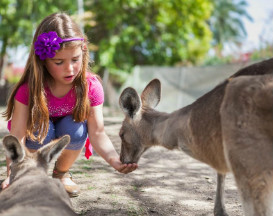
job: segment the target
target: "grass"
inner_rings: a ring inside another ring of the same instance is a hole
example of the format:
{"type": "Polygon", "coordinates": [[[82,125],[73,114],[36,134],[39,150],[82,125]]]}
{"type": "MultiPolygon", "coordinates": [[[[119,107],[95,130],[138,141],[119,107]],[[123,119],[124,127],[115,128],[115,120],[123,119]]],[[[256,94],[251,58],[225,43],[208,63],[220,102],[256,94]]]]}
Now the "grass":
{"type": "Polygon", "coordinates": [[[117,201],[113,201],[112,203],[111,201],[112,206],[114,207],[118,206],[119,203],[117,201]]]}
{"type": "Polygon", "coordinates": [[[139,191],[139,187],[135,186],[132,186],[132,187],[135,192],[139,191]]]}
{"type": "Polygon", "coordinates": [[[86,189],[91,190],[97,189],[93,186],[87,186],[89,187],[86,189]]]}
{"type": "Polygon", "coordinates": [[[111,194],[111,197],[113,200],[111,203],[113,207],[116,207],[119,203],[117,197],[117,195],[115,194],[111,194]]]}
{"type": "Polygon", "coordinates": [[[141,190],[142,184],[133,184],[135,185],[131,185],[132,189],[136,192],[140,192],[139,191],[143,192],[142,188],[141,190]]]}
{"type": "Polygon", "coordinates": [[[89,213],[89,210],[80,210],[82,211],[78,214],[81,216],[83,216],[87,214],[88,211],[89,213]]]}
{"type": "Polygon", "coordinates": [[[83,174],[84,172],[83,171],[75,170],[70,170],[71,174],[83,174]]]}
{"type": "Polygon", "coordinates": [[[82,166],[81,168],[88,171],[93,169],[95,168],[92,168],[89,164],[88,166],[86,165],[82,166]]]}
{"type": "Polygon", "coordinates": [[[93,160],[92,156],[89,160],[85,159],[81,159],[76,162],[77,163],[79,164],[90,165],[94,162],[94,158],[93,160]]]}
{"type": "Polygon", "coordinates": [[[145,212],[146,211],[142,208],[134,205],[130,205],[128,208],[127,212],[128,216],[139,216],[146,215],[145,212]]]}
{"type": "Polygon", "coordinates": [[[93,178],[95,176],[92,174],[88,173],[84,173],[84,176],[88,178],[93,178]]]}
{"type": "Polygon", "coordinates": [[[6,167],[6,160],[2,160],[4,161],[0,161],[0,167],[6,167]]]}

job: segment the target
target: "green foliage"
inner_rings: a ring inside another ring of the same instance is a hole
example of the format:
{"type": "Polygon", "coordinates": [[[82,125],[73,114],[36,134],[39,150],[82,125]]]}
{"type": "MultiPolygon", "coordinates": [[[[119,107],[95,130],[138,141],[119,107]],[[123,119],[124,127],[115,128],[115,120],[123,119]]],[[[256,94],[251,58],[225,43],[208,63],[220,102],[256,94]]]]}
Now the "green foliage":
{"type": "MultiPolygon", "coordinates": [[[[113,80],[119,82],[125,79],[135,65],[183,65],[198,64],[202,62],[211,47],[211,41],[217,50],[221,51],[223,44],[228,42],[239,43],[245,34],[245,30],[241,20],[242,16],[251,20],[245,9],[247,5],[245,0],[228,0],[116,0],[84,0],[86,15],[85,32],[89,38],[93,51],[95,63],[95,71],[102,72],[106,68],[110,73],[113,80]]],[[[0,0],[0,64],[6,52],[7,47],[16,47],[22,44],[29,47],[31,43],[33,34],[38,23],[46,16],[54,12],[61,11],[65,11],[72,15],[76,13],[77,9],[77,1],[69,0],[64,1],[52,0],[41,1],[37,0],[23,1],[25,0],[0,0]]],[[[0,68],[0,78],[1,76],[1,66],[0,68]]],[[[211,61],[219,61],[215,59],[211,61]]]]}
{"type": "Polygon", "coordinates": [[[215,65],[232,64],[230,63],[241,62],[246,61],[244,54],[245,55],[249,55],[249,59],[246,60],[248,61],[258,61],[270,58],[272,58],[273,54],[273,45],[272,43],[268,43],[267,45],[261,48],[253,50],[252,51],[248,53],[244,53],[240,55],[231,54],[224,57],[215,56],[211,56],[206,58],[203,64],[203,66],[206,66],[211,65],[209,66],[215,65]]]}
{"type": "Polygon", "coordinates": [[[266,46],[260,49],[254,50],[251,55],[251,59],[254,60],[258,60],[263,59],[272,58],[273,54],[273,43],[268,43],[266,46]]]}
{"type": "Polygon", "coordinates": [[[0,161],[0,167],[6,167],[6,160],[2,160],[4,161],[0,161]]]}
{"type": "Polygon", "coordinates": [[[213,56],[207,57],[204,61],[202,65],[205,66],[220,65],[232,63],[232,62],[234,59],[234,57],[229,55],[230,56],[223,57],[213,56]]]}
{"type": "Polygon", "coordinates": [[[245,0],[211,0],[214,4],[214,9],[211,17],[209,20],[210,27],[213,34],[213,39],[212,44],[215,48],[217,54],[221,57],[221,52],[223,49],[223,45],[228,43],[239,44],[244,40],[247,35],[244,25],[242,21],[242,17],[244,17],[252,22],[252,17],[247,13],[246,9],[248,5],[245,0]]]}
{"type": "MultiPolygon", "coordinates": [[[[1,0],[0,3],[0,78],[2,78],[3,69],[4,61],[5,61],[4,57],[7,52],[7,48],[16,47],[23,44],[29,48],[32,41],[33,34],[38,23],[44,18],[52,13],[60,11],[73,12],[77,11],[77,5],[75,1],[71,0],[62,1],[56,0],[48,0],[44,1],[36,0],[1,0]]],[[[14,82],[15,80],[11,80],[14,82]]]]}
{"type": "Polygon", "coordinates": [[[101,66],[107,68],[111,74],[117,74],[117,70],[127,74],[136,65],[162,65],[189,64],[194,64],[200,61],[205,55],[210,47],[210,42],[212,38],[211,32],[206,21],[209,19],[212,9],[212,5],[210,0],[174,0],[170,1],[160,0],[114,0],[110,2],[105,0],[98,1],[86,1],[86,11],[90,11],[94,14],[93,18],[96,24],[95,26],[85,26],[85,32],[89,35],[90,42],[98,46],[98,50],[95,50],[95,62],[101,66]]]}
{"type": "Polygon", "coordinates": [[[0,0],[0,31],[1,57],[6,53],[6,47],[16,47],[19,45],[24,44],[28,46],[31,44],[33,33],[38,23],[46,16],[50,14],[61,10],[69,12],[74,12],[77,8],[77,4],[72,0],[61,1],[55,0],[49,0],[45,1],[35,0],[28,1],[20,0],[0,0]]]}
{"type": "Polygon", "coordinates": [[[4,79],[9,82],[8,83],[12,84],[16,84],[20,79],[23,74],[24,70],[24,68],[16,67],[13,66],[13,64],[7,64],[7,65],[4,69],[4,79]]]}

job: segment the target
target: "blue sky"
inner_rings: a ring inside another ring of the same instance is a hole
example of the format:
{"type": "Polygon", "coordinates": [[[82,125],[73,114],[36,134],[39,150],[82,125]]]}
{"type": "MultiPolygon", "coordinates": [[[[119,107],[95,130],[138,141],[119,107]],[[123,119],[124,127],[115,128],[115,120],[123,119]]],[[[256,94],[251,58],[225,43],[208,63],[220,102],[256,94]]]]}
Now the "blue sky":
{"type": "Polygon", "coordinates": [[[253,22],[247,21],[249,20],[244,20],[245,25],[248,35],[248,36],[244,44],[244,45],[243,49],[247,51],[252,48],[258,48],[260,44],[261,46],[262,41],[260,40],[265,39],[272,42],[273,40],[273,0],[247,0],[247,1],[249,5],[247,9],[248,13],[252,16],[253,20],[253,22]],[[271,13],[271,19],[269,23],[269,20],[270,15],[271,13]]]}

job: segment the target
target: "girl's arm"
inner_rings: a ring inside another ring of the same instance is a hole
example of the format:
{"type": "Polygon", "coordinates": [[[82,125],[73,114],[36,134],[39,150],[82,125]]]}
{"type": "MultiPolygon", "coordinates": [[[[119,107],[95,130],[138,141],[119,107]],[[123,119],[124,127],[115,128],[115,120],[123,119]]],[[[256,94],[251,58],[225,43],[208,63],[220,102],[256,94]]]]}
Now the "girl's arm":
{"type": "Polygon", "coordinates": [[[19,102],[16,100],[15,100],[13,113],[12,114],[11,127],[10,134],[11,134],[17,137],[19,141],[23,144],[25,143],[26,133],[27,128],[28,112],[28,106],[24,105],[24,104],[19,102]]]}
{"type": "Polygon", "coordinates": [[[120,172],[125,174],[133,171],[138,167],[137,164],[122,164],[116,151],[112,143],[107,135],[104,130],[103,114],[102,109],[102,105],[97,105],[99,106],[91,107],[91,108],[89,116],[87,121],[88,127],[88,131],[89,139],[96,152],[107,162],[114,168],[120,172]]]}
{"type": "MultiPolygon", "coordinates": [[[[24,145],[25,141],[26,130],[27,126],[28,112],[28,106],[25,105],[15,100],[13,114],[12,113],[11,127],[10,134],[11,134],[17,137],[20,142],[24,145]]],[[[11,163],[10,159],[6,157],[7,173],[7,179],[2,182],[2,189],[6,188],[9,184],[10,167],[10,163],[11,163]]]]}

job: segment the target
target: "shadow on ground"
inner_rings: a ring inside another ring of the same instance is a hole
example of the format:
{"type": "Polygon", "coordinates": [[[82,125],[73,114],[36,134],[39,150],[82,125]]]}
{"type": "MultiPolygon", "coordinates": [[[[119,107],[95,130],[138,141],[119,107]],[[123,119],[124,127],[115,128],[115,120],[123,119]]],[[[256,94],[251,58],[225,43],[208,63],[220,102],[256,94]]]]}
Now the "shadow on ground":
{"type": "MultiPolygon", "coordinates": [[[[81,189],[81,193],[79,197],[71,199],[74,209],[78,215],[90,216],[94,215],[98,216],[102,215],[121,216],[125,215],[132,216],[150,215],[155,216],[166,216],[173,215],[198,216],[213,215],[213,210],[216,186],[216,172],[208,166],[197,161],[178,151],[169,151],[160,147],[156,147],[148,150],[139,161],[139,169],[132,173],[125,175],[117,172],[105,162],[102,158],[95,154],[89,160],[85,159],[83,151],[71,170],[74,179],[79,185],[81,189]]],[[[232,176],[228,175],[225,192],[226,198],[226,209],[229,214],[239,216],[243,215],[236,188],[232,176]]],[[[118,136],[121,120],[106,119],[105,124],[106,131],[118,152],[120,151],[120,139],[118,136]]],[[[2,146],[2,137],[8,132],[4,131],[0,131],[0,181],[6,178],[6,169],[4,152],[2,146]]],[[[51,176],[54,162],[50,168],[49,176],[51,176]]]]}

